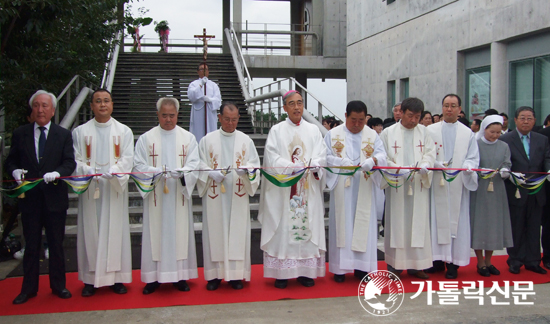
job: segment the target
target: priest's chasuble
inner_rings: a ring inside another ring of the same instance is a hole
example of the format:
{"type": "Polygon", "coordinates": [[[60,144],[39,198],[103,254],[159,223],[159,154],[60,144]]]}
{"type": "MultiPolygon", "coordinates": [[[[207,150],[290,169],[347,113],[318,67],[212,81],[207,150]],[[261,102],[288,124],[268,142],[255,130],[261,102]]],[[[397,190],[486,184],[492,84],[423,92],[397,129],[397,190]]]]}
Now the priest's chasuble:
{"type": "MultiPolygon", "coordinates": [[[[141,277],[143,282],[174,282],[198,277],[196,258],[194,228],[192,209],[192,194],[199,172],[189,172],[184,174],[185,186],[181,184],[181,179],[162,178],[153,191],[149,192],[140,192],[143,198],[143,220],[141,277]],[[164,193],[165,184],[170,193],[164,193]]],[[[146,173],[158,168],[169,171],[185,167],[191,170],[198,170],[199,162],[198,146],[194,136],[189,132],[178,126],[171,130],[165,130],[158,126],[140,136],[136,145],[134,164],[134,172],[142,172],[140,178],[152,177],[153,173],[146,173]]]]}
{"type": "Polygon", "coordinates": [[[209,79],[205,85],[201,85],[200,79],[192,82],[189,85],[187,94],[192,105],[191,109],[190,124],[189,131],[195,135],[197,143],[198,141],[199,143],[204,135],[217,129],[217,112],[221,105],[222,100],[219,88],[217,84],[210,80],[209,79]],[[212,102],[204,102],[204,96],[211,98],[212,102]],[[206,87],[206,94],[205,96],[204,87],[206,87]],[[205,112],[205,103],[206,105],[206,115],[205,112]]]}
{"type": "MultiPolygon", "coordinates": [[[[476,191],[478,185],[476,172],[470,175],[460,172],[457,178],[450,182],[444,181],[442,171],[435,171],[433,178],[433,183],[431,191],[431,224],[433,259],[452,263],[461,266],[468,265],[470,260],[470,218],[469,214],[470,202],[470,191],[476,191]]],[[[460,122],[450,123],[442,121],[427,127],[429,133],[433,140],[436,147],[436,160],[443,164],[450,161],[449,168],[479,168],[479,153],[475,134],[467,127],[460,122]]]]}
{"type": "Polygon", "coordinates": [[[251,171],[260,167],[260,161],[253,141],[245,134],[237,130],[230,134],[220,129],[206,135],[199,143],[199,150],[201,161],[200,170],[216,169],[232,167],[222,183],[225,191],[221,191],[221,184],[215,182],[208,175],[210,171],[202,171],[197,182],[198,193],[202,197],[203,215],[203,240],[204,272],[206,280],[220,279],[231,280],[250,280],[251,271],[250,250],[250,218],[249,197],[254,196],[260,182],[260,171],[256,170],[254,179],[250,180],[248,175],[238,176],[234,169],[240,167],[247,167],[251,171]]]}
{"type": "MultiPolygon", "coordinates": [[[[378,202],[376,198],[376,190],[380,187],[381,174],[375,170],[371,176],[359,169],[354,175],[350,176],[327,173],[327,186],[331,190],[329,220],[329,271],[336,274],[352,273],[355,269],[367,272],[377,270],[377,218],[378,202]]],[[[376,157],[379,166],[386,166],[386,153],[382,142],[376,132],[370,128],[365,126],[362,131],[356,134],[351,133],[344,124],[336,127],[329,131],[325,137],[325,143],[327,147],[327,163],[328,167],[342,166],[342,158],[347,158],[355,165],[361,165],[367,158],[376,157]]],[[[334,168],[333,172],[346,172],[348,171],[334,168]]]]}
{"type": "MultiPolygon", "coordinates": [[[[120,175],[108,180],[100,177],[92,181],[87,191],[79,196],[77,230],[77,248],[79,280],[96,287],[109,286],[115,283],[128,283],[132,281],[131,250],[128,207],[128,175],[120,175]]],[[[126,126],[118,122],[113,117],[105,123],[99,123],[93,119],[73,130],[73,143],[77,165],[73,175],[86,175],[89,167],[95,168],[94,174],[100,174],[108,172],[111,167],[118,173],[127,173],[132,171],[134,150],[132,131],[126,126]]]]}
{"type": "MultiPolygon", "coordinates": [[[[397,269],[425,269],[432,266],[432,254],[429,221],[429,188],[431,184],[432,171],[424,176],[417,172],[410,176],[398,177],[387,176],[391,179],[398,179],[398,189],[390,187],[386,181],[381,181],[381,187],[386,189],[386,206],[385,233],[384,242],[386,263],[397,269]]],[[[404,128],[400,122],[383,130],[380,136],[387,154],[387,163],[389,167],[419,166],[424,164],[432,168],[435,158],[435,146],[425,127],[419,124],[412,129],[404,128]]],[[[392,173],[409,173],[407,169],[393,169],[388,171],[392,173]]]]}
{"type": "MultiPolygon", "coordinates": [[[[299,276],[314,278],[325,275],[325,236],[323,191],[325,184],[322,168],[317,175],[318,181],[312,172],[306,172],[303,178],[295,185],[291,187],[279,187],[264,179],[261,186],[260,207],[258,219],[262,223],[261,248],[264,252],[264,277],[283,279],[295,278],[299,276]]],[[[314,159],[319,165],[324,166],[326,157],[326,147],[319,129],[314,125],[302,120],[297,126],[288,119],[272,127],[267,138],[264,156],[264,167],[268,172],[280,174],[291,174],[296,171],[293,167],[293,161],[302,161],[306,166],[314,159]]]]}

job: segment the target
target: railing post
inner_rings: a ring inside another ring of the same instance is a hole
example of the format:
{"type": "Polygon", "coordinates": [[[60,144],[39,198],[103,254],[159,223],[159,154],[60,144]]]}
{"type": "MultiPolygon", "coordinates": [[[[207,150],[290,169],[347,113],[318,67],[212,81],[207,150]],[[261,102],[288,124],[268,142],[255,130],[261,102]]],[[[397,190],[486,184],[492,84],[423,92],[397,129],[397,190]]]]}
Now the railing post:
{"type": "Polygon", "coordinates": [[[323,106],[319,101],[318,103],[318,119],[321,124],[322,122],[323,117],[322,112],[323,106]]]}

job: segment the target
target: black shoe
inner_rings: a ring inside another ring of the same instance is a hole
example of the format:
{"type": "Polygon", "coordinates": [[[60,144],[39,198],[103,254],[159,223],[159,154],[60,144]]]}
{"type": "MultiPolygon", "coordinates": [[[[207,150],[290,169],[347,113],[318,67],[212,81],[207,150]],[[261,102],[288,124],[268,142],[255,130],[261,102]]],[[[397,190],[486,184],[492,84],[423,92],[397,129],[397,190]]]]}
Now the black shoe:
{"type": "Polygon", "coordinates": [[[124,285],[123,283],[116,283],[110,287],[116,294],[125,294],[127,293],[127,289],[124,285]]]}
{"type": "Polygon", "coordinates": [[[276,279],[274,285],[276,288],[283,289],[287,287],[288,280],[287,279],[279,280],[281,279],[276,279]]]}
{"type": "Polygon", "coordinates": [[[358,270],[354,270],[354,276],[359,279],[362,280],[368,273],[364,271],[358,270]]]}
{"type": "Polygon", "coordinates": [[[229,281],[230,284],[233,289],[238,290],[243,289],[243,284],[241,280],[233,280],[229,281]]]}
{"type": "Polygon", "coordinates": [[[180,291],[185,291],[183,292],[190,291],[190,288],[186,282],[186,280],[181,280],[176,283],[173,283],[173,286],[180,291]]]}
{"type": "Polygon", "coordinates": [[[459,266],[457,266],[451,263],[446,263],[447,270],[445,276],[446,279],[456,279],[458,275],[458,270],[459,266]]]}
{"type": "Polygon", "coordinates": [[[161,284],[159,282],[155,281],[156,282],[148,283],[147,283],[143,290],[143,294],[146,295],[150,294],[154,292],[159,288],[161,284]]]}
{"type": "Polygon", "coordinates": [[[221,282],[221,279],[212,279],[214,280],[209,280],[206,287],[208,291],[212,291],[217,290],[221,282]]]}
{"type": "Polygon", "coordinates": [[[299,277],[298,276],[297,281],[305,287],[311,287],[315,285],[314,279],[306,277],[299,277]]]}
{"type": "Polygon", "coordinates": [[[513,274],[519,274],[520,272],[520,267],[522,266],[516,265],[510,265],[509,268],[509,272],[513,274]]]}
{"type": "Polygon", "coordinates": [[[344,274],[338,275],[340,274],[334,274],[334,281],[338,283],[341,283],[345,281],[345,276],[344,274]]]}
{"type": "Polygon", "coordinates": [[[56,295],[60,298],[63,299],[67,299],[72,297],[72,295],[69,290],[67,290],[66,288],[60,291],[52,289],[52,293],[56,295]]]}
{"type": "Polygon", "coordinates": [[[37,295],[36,293],[28,294],[21,293],[13,300],[13,304],[22,304],[28,301],[28,299],[38,296],[37,295]]]}
{"type": "Polygon", "coordinates": [[[490,277],[491,274],[489,269],[487,268],[489,267],[484,266],[480,268],[481,267],[477,266],[477,273],[484,277],[490,277]]]}
{"type": "Polygon", "coordinates": [[[539,274],[547,274],[547,271],[540,266],[541,265],[537,265],[535,266],[525,266],[526,270],[532,271],[539,274]]]}
{"type": "Polygon", "coordinates": [[[433,273],[440,272],[445,270],[445,263],[442,261],[433,261],[433,266],[423,271],[426,273],[433,273]]]}
{"type": "Polygon", "coordinates": [[[545,261],[544,260],[543,265],[545,268],[550,270],[550,261],[545,261]]]}
{"type": "Polygon", "coordinates": [[[391,265],[387,264],[387,270],[393,274],[398,278],[400,278],[400,276],[402,272],[402,270],[398,270],[392,267],[391,265]]]}
{"type": "Polygon", "coordinates": [[[96,289],[93,285],[89,284],[85,284],[81,294],[82,297],[90,297],[94,295],[96,291],[96,289]]]}
{"type": "Polygon", "coordinates": [[[487,267],[491,275],[500,275],[500,271],[493,265],[487,267]]]}

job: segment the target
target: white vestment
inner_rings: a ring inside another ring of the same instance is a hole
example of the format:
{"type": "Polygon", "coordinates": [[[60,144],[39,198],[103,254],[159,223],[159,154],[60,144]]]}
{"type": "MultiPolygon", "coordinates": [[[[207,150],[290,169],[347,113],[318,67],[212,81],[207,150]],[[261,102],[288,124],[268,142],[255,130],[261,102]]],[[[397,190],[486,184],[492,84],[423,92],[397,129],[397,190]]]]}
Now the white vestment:
{"type": "MultiPolygon", "coordinates": [[[[431,184],[432,171],[424,176],[417,172],[407,180],[407,177],[398,177],[398,185],[403,185],[397,189],[390,187],[386,181],[381,181],[381,187],[386,189],[386,205],[384,238],[385,254],[385,262],[397,270],[410,269],[422,270],[432,266],[432,253],[430,236],[429,211],[429,188],[431,184]]],[[[414,166],[419,167],[423,165],[432,168],[435,158],[435,146],[425,127],[419,124],[414,129],[407,129],[399,122],[383,131],[380,136],[386,150],[388,166],[414,166]]],[[[407,169],[398,171],[394,169],[388,172],[395,173],[408,173],[407,169]]]]}
{"type": "MultiPolygon", "coordinates": [[[[464,172],[460,172],[457,178],[450,183],[444,180],[441,170],[434,173],[430,199],[433,260],[440,260],[460,266],[468,265],[470,261],[470,191],[478,190],[477,176],[475,172],[468,176],[464,172]]],[[[478,168],[480,158],[475,134],[467,127],[459,122],[452,123],[442,122],[426,127],[436,146],[436,160],[443,163],[451,160],[450,168],[478,168]]]]}
{"type": "MultiPolygon", "coordinates": [[[[335,274],[344,274],[358,270],[369,272],[377,270],[377,214],[379,207],[376,192],[380,185],[381,175],[376,170],[370,177],[359,169],[353,176],[339,175],[327,172],[327,187],[331,190],[329,218],[329,271],[335,274]],[[355,248],[353,239],[357,240],[358,235],[361,239],[359,248],[355,248]],[[364,182],[369,187],[360,191],[360,184],[364,182]],[[363,221],[360,217],[359,211],[367,215],[363,221]],[[341,246],[337,243],[339,235],[345,236],[341,240],[341,246]],[[338,234],[339,224],[344,225],[338,234]],[[369,197],[364,197],[368,194],[367,189],[370,193],[369,197]]],[[[344,124],[330,130],[325,137],[325,143],[327,147],[327,166],[341,166],[342,158],[347,158],[352,161],[353,165],[359,165],[368,158],[376,157],[379,166],[386,166],[386,155],[383,144],[378,135],[375,131],[365,126],[362,132],[353,135],[344,124]]],[[[334,172],[346,172],[345,170],[333,169],[334,172]]]]}
{"type": "MultiPolygon", "coordinates": [[[[163,176],[153,192],[141,192],[143,199],[143,217],[141,278],[143,282],[175,282],[198,277],[195,243],[194,226],[192,210],[192,192],[198,177],[197,172],[189,172],[184,175],[186,187],[182,186],[181,179],[169,178],[165,180],[163,176]],[[165,182],[170,193],[164,193],[165,182]]],[[[154,167],[161,168],[165,167],[168,171],[186,167],[192,170],[198,169],[199,161],[198,145],[193,135],[179,126],[167,131],[157,126],[139,137],[136,146],[134,164],[134,172],[150,172],[154,167]]],[[[137,175],[141,178],[152,177],[153,173],[137,175]]]]}
{"type": "MultiPolygon", "coordinates": [[[[260,170],[255,171],[256,176],[252,181],[248,175],[239,177],[233,169],[225,178],[222,183],[225,189],[225,194],[221,189],[221,184],[215,182],[208,175],[210,171],[201,171],[197,184],[199,194],[202,198],[203,214],[202,221],[203,225],[202,236],[204,264],[204,274],[206,280],[220,279],[231,280],[250,280],[251,273],[250,240],[251,235],[249,197],[254,196],[259,185],[260,179],[260,170]]],[[[247,166],[251,169],[256,169],[260,167],[260,161],[254,143],[250,137],[237,130],[229,134],[221,129],[207,134],[199,143],[199,150],[201,161],[200,170],[233,167],[234,168],[247,166]]]]}
{"type": "MultiPolygon", "coordinates": [[[[282,279],[288,279],[302,276],[312,278],[324,275],[326,270],[325,259],[326,244],[325,237],[323,190],[325,185],[323,168],[318,173],[318,181],[311,172],[306,172],[303,178],[293,187],[278,187],[264,178],[262,182],[260,201],[260,209],[258,219],[262,223],[261,242],[261,248],[264,252],[264,277],[282,279]]],[[[315,160],[320,166],[324,166],[326,157],[326,147],[318,127],[303,120],[297,125],[288,119],[272,127],[267,138],[264,156],[264,168],[269,172],[279,174],[293,174],[293,162],[301,161],[307,166],[311,160],[315,160]]]]}
{"type": "Polygon", "coordinates": [[[209,133],[217,129],[217,113],[222,101],[220,91],[218,85],[209,79],[206,84],[202,86],[200,79],[192,82],[189,85],[187,94],[190,101],[192,103],[190,121],[190,126],[189,131],[195,135],[197,143],[199,142],[205,134],[209,133]],[[205,114],[205,103],[204,98],[205,96],[211,98],[213,102],[206,102],[206,117],[205,114]],[[206,86],[206,96],[204,92],[204,86],[206,86]],[[205,133],[205,122],[207,127],[205,133]]]}
{"type": "MultiPolygon", "coordinates": [[[[96,287],[108,286],[118,283],[128,283],[132,282],[131,247],[128,207],[128,175],[122,175],[108,180],[100,177],[92,181],[87,191],[79,195],[77,231],[77,248],[79,280],[96,287]],[[94,200],[95,188],[99,189],[99,198],[94,200]]],[[[112,118],[107,123],[99,123],[94,119],[76,128],[73,132],[73,143],[77,165],[73,175],[87,175],[88,166],[99,168],[91,174],[107,173],[111,166],[117,174],[131,172],[133,164],[133,135],[131,129],[112,118]]]]}

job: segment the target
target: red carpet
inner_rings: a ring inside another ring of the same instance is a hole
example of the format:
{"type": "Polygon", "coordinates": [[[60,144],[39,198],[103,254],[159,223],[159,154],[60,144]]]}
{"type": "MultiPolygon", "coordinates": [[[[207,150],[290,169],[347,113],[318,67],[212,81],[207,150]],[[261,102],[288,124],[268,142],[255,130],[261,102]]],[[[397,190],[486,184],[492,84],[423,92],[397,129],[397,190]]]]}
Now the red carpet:
{"type": "MultiPolygon", "coordinates": [[[[146,296],[142,294],[143,284],[140,279],[140,270],[133,271],[133,282],[127,285],[128,291],[127,295],[116,295],[110,289],[105,287],[98,290],[93,297],[85,298],[80,296],[83,285],[77,278],[77,273],[67,273],[67,288],[72,292],[73,298],[66,300],[62,300],[50,293],[48,276],[41,276],[40,285],[38,296],[31,299],[23,305],[12,305],[12,301],[20,291],[22,278],[10,278],[0,282],[0,315],[13,315],[122,309],[161,307],[185,305],[195,305],[250,302],[261,301],[272,301],[284,299],[302,299],[357,296],[359,281],[350,274],[346,275],[346,282],[338,284],[334,282],[327,266],[327,277],[316,279],[314,288],[304,288],[294,280],[290,280],[287,289],[278,289],[273,286],[274,279],[263,279],[263,265],[253,265],[251,282],[244,283],[244,289],[239,291],[232,290],[228,283],[223,282],[217,291],[207,291],[201,267],[199,271],[199,278],[188,282],[191,292],[179,292],[170,284],[163,284],[155,293],[146,296]]],[[[463,281],[484,281],[484,287],[491,287],[494,281],[498,281],[500,286],[504,286],[504,281],[510,281],[511,289],[513,289],[512,281],[532,281],[535,285],[550,282],[550,274],[544,275],[537,274],[522,268],[520,275],[513,275],[507,271],[506,256],[497,256],[493,258],[494,265],[503,273],[499,276],[482,277],[476,273],[476,262],[474,257],[469,266],[459,268],[459,288],[463,281]]],[[[406,292],[416,292],[420,286],[410,281],[421,281],[404,273],[401,278],[406,292]]],[[[433,290],[439,290],[438,281],[449,281],[444,278],[444,272],[430,275],[433,285],[433,290]]],[[[379,264],[379,269],[386,270],[386,265],[382,260],[379,264]]],[[[428,288],[425,284],[424,291],[428,288]]]]}

